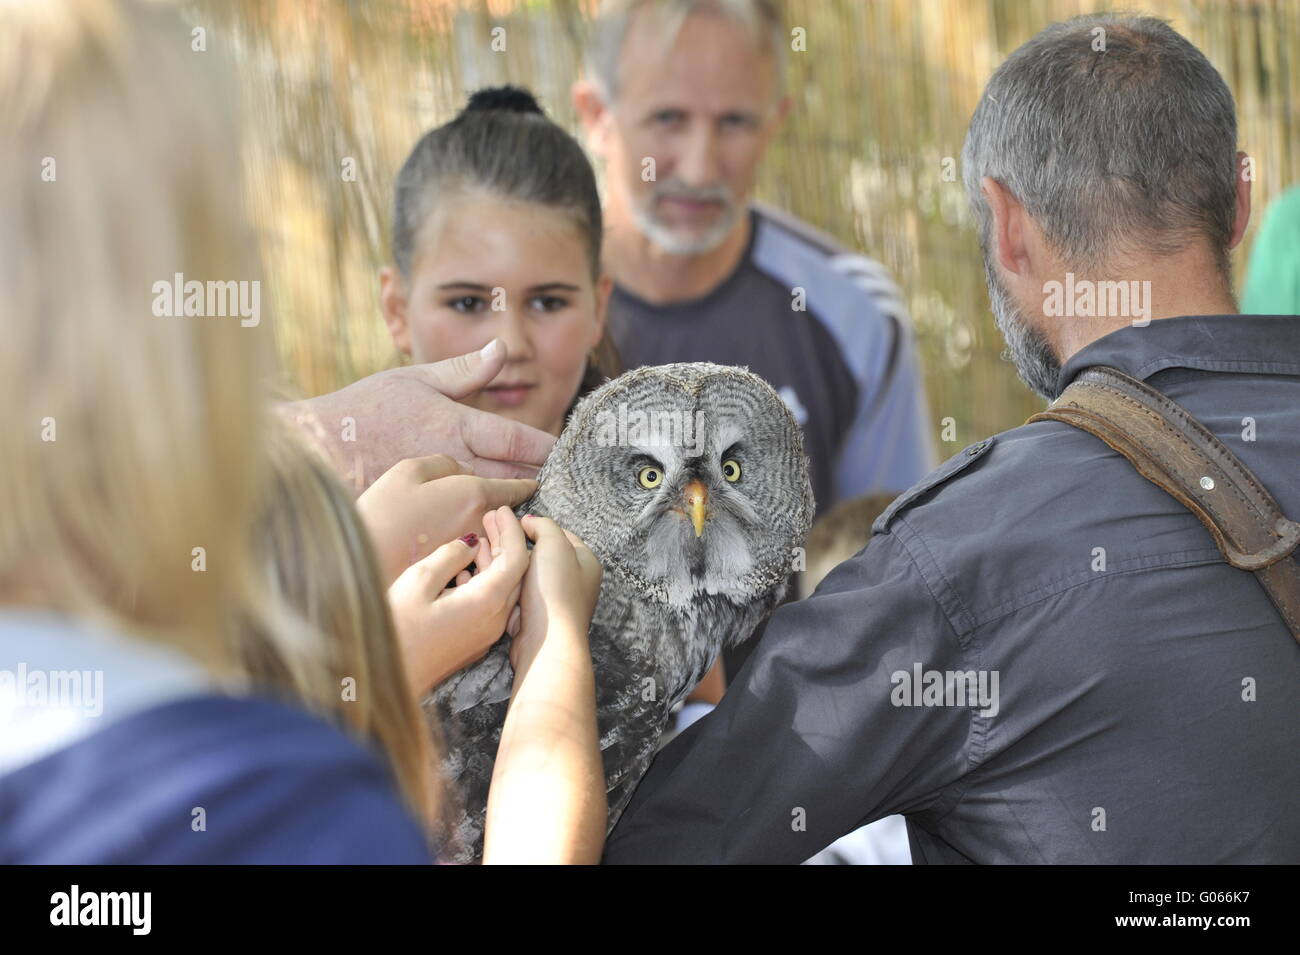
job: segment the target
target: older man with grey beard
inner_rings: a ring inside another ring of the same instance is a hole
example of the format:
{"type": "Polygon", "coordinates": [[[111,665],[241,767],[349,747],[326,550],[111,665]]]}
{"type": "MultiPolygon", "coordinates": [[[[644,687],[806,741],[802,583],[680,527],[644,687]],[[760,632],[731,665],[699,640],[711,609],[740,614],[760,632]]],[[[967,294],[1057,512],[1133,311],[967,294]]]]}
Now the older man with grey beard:
{"type": "MultiPolygon", "coordinates": [[[[915,862],[1112,863],[1300,863],[1300,645],[1300,629],[1270,583],[1231,560],[1190,508],[1142,475],[1106,442],[1061,420],[1039,420],[971,445],[906,492],[877,520],[870,545],[828,575],[812,598],[780,608],[750,662],[718,707],[662,750],[607,844],[607,862],[797,862],[864,822],[903,812],[915,862]]],[[[1177,402],[1218,439],[1294,519],[1300,509],[1300,317],[1237,315],[1228,259],[1248,225],[1250,195],[1231,93],[1205,55],[1159,19],[1098,15],[1051,25],[1013,53],[992,77],[971,122],[962,162],[998,322],[1023,380],[1046,398],[1055,398],[1087,369],[1105,365],[1177,402]]],[[[1270,558],[1293,584],[1300,571],[1284,537],[1270,558]]]]}

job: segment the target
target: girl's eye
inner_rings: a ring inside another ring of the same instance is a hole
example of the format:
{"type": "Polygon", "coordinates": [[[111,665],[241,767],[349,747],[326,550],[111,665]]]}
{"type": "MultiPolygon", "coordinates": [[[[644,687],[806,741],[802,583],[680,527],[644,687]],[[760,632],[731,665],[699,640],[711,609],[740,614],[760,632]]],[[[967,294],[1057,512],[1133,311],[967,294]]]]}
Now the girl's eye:
{"type": "Polygon", "coordinates": [[[477,296],[467,295],[450,300],[448,304],[454,311],[465,313],[474,313],[482,310],[483,300],[477,296]]]}
{"type": "Polygon", "coordinates": [[[641,468],[638,474],[638,481],[643,488],[649,489],[653,489],[657,487],[662,483],[663,475],[661,470],[653,466],[646,466],[641,468]]]}
{"type": "Polygon", "coordinates": [[[568,305],[567,300],[559,297],[548,295],[536,296],[532,301],[533,306],[537,311],[550,312],[560,310],[568,305]]]}
{"type": "Polygon", "coordinates": [[[722,469],[725,479],[729,482],[734,483],[740,480],[741,474],[741,464],[735,459],[729,459],[723,462],[722,469]]]}

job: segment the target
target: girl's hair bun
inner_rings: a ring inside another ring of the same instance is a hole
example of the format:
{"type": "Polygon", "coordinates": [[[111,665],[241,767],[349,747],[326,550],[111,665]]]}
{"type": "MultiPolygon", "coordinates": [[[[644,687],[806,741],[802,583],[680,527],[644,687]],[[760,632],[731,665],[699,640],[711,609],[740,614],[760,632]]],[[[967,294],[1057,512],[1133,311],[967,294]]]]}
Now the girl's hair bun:
{"type": "Polygon", "coordinates": [[[472,94],[464,110],[466,112],[474,111],[503,110],[544,115],[543,111],[533,95],[525,89],[515,86],[505,85],[478,90],[472,94]]]}

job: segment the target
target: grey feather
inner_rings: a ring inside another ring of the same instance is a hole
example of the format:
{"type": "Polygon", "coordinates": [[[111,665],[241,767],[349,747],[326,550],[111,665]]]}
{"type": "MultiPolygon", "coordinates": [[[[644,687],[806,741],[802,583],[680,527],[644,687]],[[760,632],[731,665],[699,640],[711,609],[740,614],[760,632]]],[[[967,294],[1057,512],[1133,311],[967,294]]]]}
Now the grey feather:
{"type": "MultiPolygon", "coordinates": [[[[539,492],[518,511],[547,516],[584,539],[606,570],[589,635],[597,688],[597,713],[612,829],[650,763],[672,707],[697,685],[725,646],[745,640],[780,601],[813,516],[814,504],[799,425],[774,390],[746,369],[702,363],[642,367],[603,385],[578,403],[539,476],[539,492]],[[707,489],[707,516],[697,536],[682,494],[693,479],[707,489]],[[643,468],[658,469],[660,484],[649,489],[640,482],[643,468]],[[736,464],[724,473],[726,459],[736,464]]],[[[487,794],[513,678],[508,658],[508,638],[503,636],[484,658],[454,675],[425,700],[426,709],[441,722],[448,749],[444,770],[457,791],[463,809],[451,854],[462,862],[480,858],[487,794]]]]}

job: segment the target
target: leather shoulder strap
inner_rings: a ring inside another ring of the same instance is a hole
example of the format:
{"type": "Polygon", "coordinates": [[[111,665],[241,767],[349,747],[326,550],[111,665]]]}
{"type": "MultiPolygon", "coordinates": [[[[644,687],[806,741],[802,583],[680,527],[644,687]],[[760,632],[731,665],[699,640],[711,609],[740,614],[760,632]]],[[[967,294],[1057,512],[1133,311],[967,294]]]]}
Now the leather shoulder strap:
{"type": "Polygon", "coordinates": [[[1290,556],[1300,544],[1300,525],[1288,519],[1256,477],[1222,442],[1182,407],[1150,386],[1111,367],[1098,366],[1085,369],[1048,409],[1027,419],[1061,421],[1093,434],[1129,460],[1140,474],[1186,505],[1210,531],[1225,559],[1233,566],[1254,573],[1274,603],[1293,636],[1300,642],[1300,567],[1290,556]]]}

